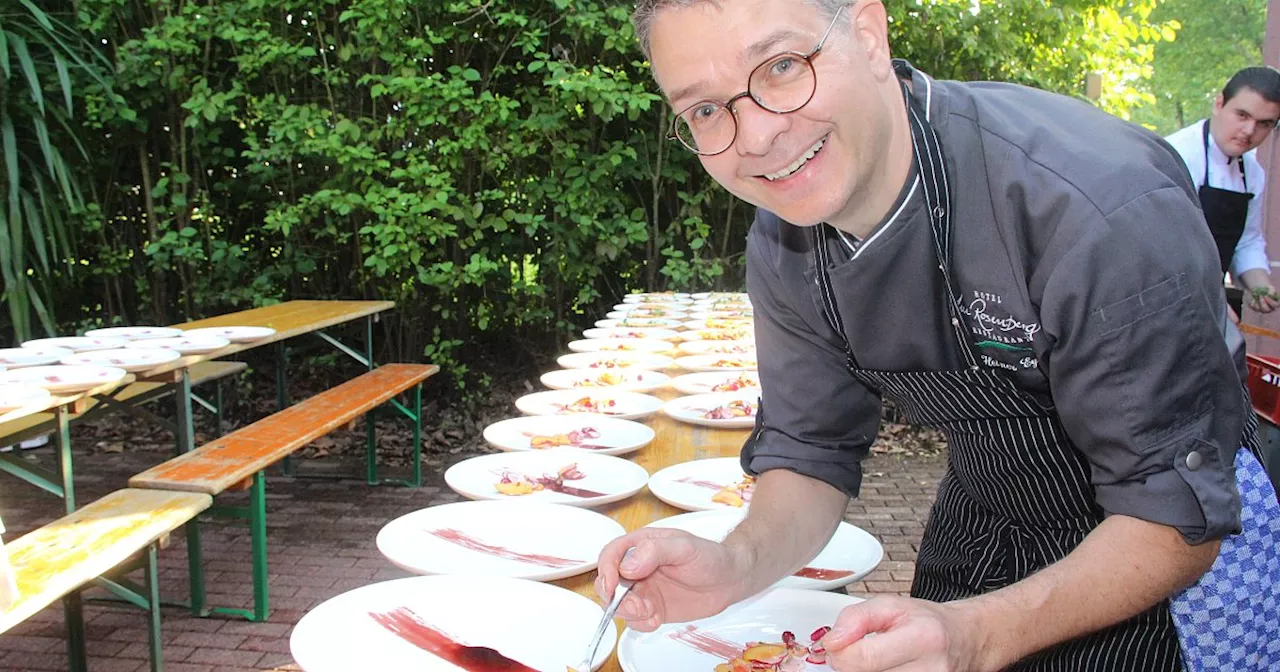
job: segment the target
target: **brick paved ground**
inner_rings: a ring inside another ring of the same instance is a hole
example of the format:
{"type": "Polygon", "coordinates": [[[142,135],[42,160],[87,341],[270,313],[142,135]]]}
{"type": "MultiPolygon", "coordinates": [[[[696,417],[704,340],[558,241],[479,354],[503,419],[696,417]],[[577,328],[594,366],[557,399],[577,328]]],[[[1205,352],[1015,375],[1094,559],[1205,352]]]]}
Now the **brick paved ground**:
{"type": "MultiPolygon", "coordinates": [[[[338,593],[374,582],[408,576],[380,556],[373,543],[377,531],[391,519],[416,509],[461,499],[441,484],[439,463],[433,469],[432,485],[418,489],[391,487],[370,488],[357,480],[325,481],[271,477],[268,484],[269,557],[272,613],[268,623],[254,624],[227,618],[195,619],[179,608],[165,609],[163,619],[165,669],[171,672],[294,670],[287,643],[291,629],[306,611],[338,593]]],[[[852,594],[907,592],[922,530],[945,459],[941,456],[880,456],[868,460],[863,496],[850,505],[847,520],[871,532],[883,543],[887,556],[877,570],[849,589],[852,594]]],[[[147,669],[145,617],[140,611],[96,604],[85,606],[91,672],[135,672],[147,669]]],[[[249,607],[252,602],[248,529],[215,522],[205,526],[206,571],[212,604],[249,607]]],[[[0,637],[0,671],[67,670],[61,607],[53,606],[0,637]]],[[[127,477],[163,460],[160,452],[105,453],[76,451],[78,498],[85,503],[126,485],[127,477]]],[[[0,473],[0,514],[12,538],[60,516],[61,501],[0,473]]],[[[171,546],[161,552],[162,594],[181,599],[186,593],[185,546],[178,534],[171,546]]],[[[302,468],[337,467],[336,460],[311,460],[302,468]]],[[[53,457],[47,447],[27,454],[48,463],[53,457]]],[[[219,499],[219,504],[237,504],[234,495],[219,499]]],[[[445,466],[468,455],[451,456],[445,466]]]]}

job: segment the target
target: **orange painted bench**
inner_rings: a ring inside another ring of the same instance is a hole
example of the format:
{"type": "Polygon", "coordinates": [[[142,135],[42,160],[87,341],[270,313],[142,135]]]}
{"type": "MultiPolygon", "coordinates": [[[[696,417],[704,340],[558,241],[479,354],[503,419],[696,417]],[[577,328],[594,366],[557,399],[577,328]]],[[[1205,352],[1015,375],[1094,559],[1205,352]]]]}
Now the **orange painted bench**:
{"type": "MultiPolygon", "coordinates": [[[[250,491],[250,505],[247,514],[241,510],[230,511],[230,515],[249,519],[252,540],[255,607],[252,612],[238,609],[214,609],[206,611],[203,607],[203,582],[199,573],[200,551],[198,532],[188,535],[189,551],[192,555],[192,610],[202,615],[215,612],[239,615],[255,621],[265,620],[268,615],[266,549],[265,470],[306,445],[384,404],[392,404],[413,421],[413,476],[410,485],[421,485],[421,383],[439,371],[436,365],[412,364],[389,364],[380,367],[136,475],[129,480],[130,487],[201,493],[214,496],[248,483],[250,491]],[[414,391],[410,409],[400,404],[394,398],[410,389],[414,391]]],[[[370,441],[369,481],[376,484],[375,456],[370,441]]]]}
{"type": "Polygon", "coordinates": [[[87,668],[80,591],[92,583],[102,585],[148,611],[151,670],[161,671],[160,611],[157,554],[161,538],[190,521],[212,504],[212,498],[206,494],[129,489],[119,490],[19,538],[3,547],[17,591],[8,607],[0,611],[0,633],[57,601],[62,599],[68,637],[69,668],[74,672],[84,672],[87,668]],[[126,571],[141,552],[145,557],[145,590],[139,591],[106,577],[118,569],[126,571]]]}

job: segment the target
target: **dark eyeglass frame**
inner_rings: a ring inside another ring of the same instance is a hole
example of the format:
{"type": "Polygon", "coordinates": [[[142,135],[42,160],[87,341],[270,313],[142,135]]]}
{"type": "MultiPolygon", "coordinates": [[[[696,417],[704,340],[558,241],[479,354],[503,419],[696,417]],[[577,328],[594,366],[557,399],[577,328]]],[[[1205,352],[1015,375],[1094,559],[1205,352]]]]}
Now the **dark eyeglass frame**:
{"type": "Polygon", "coordinates": [[[770,56],[754,68],[749,75],[747,90],[735,95],[723,102],[711,100],[702,100],[689,105],[674,116],[666,139],[672,141],[677,141],[688,150],[700,156],[714,156],[728,151],[736,140],[739,128],[734,103],[743,98],[749,98],[762,109],[775,114],[788,114],[801,109],[811,101],[816,92],[818,82],[816,69],[812,61],[821,51],[845,6],[841,5],[837,10],[830,23],[814,48],[807,53],[788,50],[770,56]],[[751,84],[758,70],[786,56],[792,56],[803,60],[812,74],[813,80],[812,89],[804,101],[798,105],[787,109],[775,109],[768,106],[758,97],[751,92],[751,84]],[[735,129],[730,140],[723,149],[712,152],[701,151],[691,146],[680,137],[677,131],[678,124],[685,113],[694,108],[707,104],[711,104],[728,110],[735,129]]]}

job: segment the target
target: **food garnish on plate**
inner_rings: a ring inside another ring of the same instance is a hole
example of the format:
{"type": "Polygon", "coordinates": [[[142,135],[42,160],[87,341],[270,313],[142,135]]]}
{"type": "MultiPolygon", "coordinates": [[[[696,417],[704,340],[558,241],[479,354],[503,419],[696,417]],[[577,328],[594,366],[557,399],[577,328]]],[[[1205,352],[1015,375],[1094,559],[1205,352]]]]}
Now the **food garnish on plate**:
{"type": "Polygon", "coordinates": [[[524,431],[524,435],[530,437],[530,447],[536,449],[545,449],[563,446],[570,446],[587,449],[604,449],[608,446],[586,443],[585,440],[601,438],[600,431],[593,427],[588,426],[565,433],[542,435],[524,431]]]}
{"type": "Polygon", "coordinates": [[[728,392],[737,391],[745,388],[758,387],[760,382],[755,378],[747,373],[743,373],[731,379],[723,381],[711,387],[711,392],[728,392]]]}
{"type": "Polygon", "coordinates": [[[726,404],[702,412],[701,417],[705,419],[718,420],[726,420],[754,416],[756,412],[756,404],[742,399],[735,399],[726,404]]]}
{"type": "Polygon", "coordinates": [[[565,481],[579,480],[585,478],[585,474],[577,468],[577,463],[571,463],[559,469],[555,475],[547,474],[535,477],[507,470],[502,470],[500,480],[495,484],[495,488],[500,494],[512,496],[521,496],[544,490],[548,490],[574,496],[587,498],[603,496],[605,494],[565,485],[565,481]]]}
{"type": "Polygon", "coordinates": [[[619,415],[623,412],[616,409],[617,401],[613,399],[603,399],[599,400],[586,396],[567,404],[551,404],[562,413],[591,413],[609,415],[619,415]]]}

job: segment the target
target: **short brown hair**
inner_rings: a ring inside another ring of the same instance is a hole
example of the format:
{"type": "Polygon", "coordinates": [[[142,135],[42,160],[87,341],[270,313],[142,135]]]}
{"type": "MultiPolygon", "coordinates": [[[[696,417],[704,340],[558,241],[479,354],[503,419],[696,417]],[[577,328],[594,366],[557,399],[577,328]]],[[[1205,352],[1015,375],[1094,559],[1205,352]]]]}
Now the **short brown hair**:
{"type": "MultiPolygon", "coordinates": [[[[686,7],[702,3],[712,3],[718,7],[723,2],[733,0],[637,0],[636,6],[632,19],[637,38],[646,57],[650,56],[650,30],[656,13],[661,9],[669,7],[686,7]]],[[[834,16],[837,10],[842,7],[852,4],[857,0],[803,0],[821,9],[829,18],[834,16]]]]}

